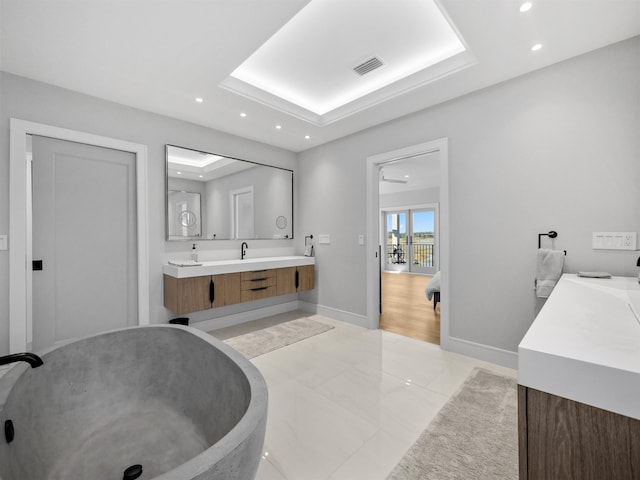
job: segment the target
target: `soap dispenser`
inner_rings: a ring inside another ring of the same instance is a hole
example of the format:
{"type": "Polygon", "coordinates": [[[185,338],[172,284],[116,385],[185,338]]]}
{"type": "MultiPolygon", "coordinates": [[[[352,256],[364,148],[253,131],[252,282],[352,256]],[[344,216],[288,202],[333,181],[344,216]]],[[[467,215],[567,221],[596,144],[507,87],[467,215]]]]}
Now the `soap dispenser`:
{"type": "Polygon", "coordinates": [[[198,262],[198,256],[197,245],[194,243],[192,247],[191,255],[191,259],[195,262],[198,262]]]}

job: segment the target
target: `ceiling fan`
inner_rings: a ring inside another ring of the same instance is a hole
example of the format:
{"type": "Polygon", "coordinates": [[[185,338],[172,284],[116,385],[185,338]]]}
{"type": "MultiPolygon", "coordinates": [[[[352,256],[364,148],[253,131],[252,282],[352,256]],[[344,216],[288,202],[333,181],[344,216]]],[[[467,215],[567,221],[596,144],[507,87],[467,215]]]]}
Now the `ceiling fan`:
{"type": "Polygon", "coordinates": [[[409,182],[407,181],[409,180],[405,179],[387,178],[384,174],[384,172],[382,172],[381,179],[381,181],[386,182],[394,183],[398,183],[405,184],[409,182]]]}

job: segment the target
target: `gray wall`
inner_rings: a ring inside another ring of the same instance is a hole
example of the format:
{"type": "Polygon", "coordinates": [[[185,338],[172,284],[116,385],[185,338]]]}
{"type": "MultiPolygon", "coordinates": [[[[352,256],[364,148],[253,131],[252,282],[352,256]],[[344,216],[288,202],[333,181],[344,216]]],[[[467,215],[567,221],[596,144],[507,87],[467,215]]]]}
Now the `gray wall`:
{"type": "MultiPolygon", "coordinates": [[[[179,145],[203,151],[214,151],[221,154],[296,170],[296,157],[294,153],[185,122],[127,107],[49,85],[8,74],[2,73],[0,81],[0,234],[9,233],[9,122],[10,117],[116,138],[148,145],[149,227],[150,318],[152,323],[164,322],[173,315],[163,307],[162,288],[162,265],[169,255],[188,257],[190,242],[165,242],[165,143],[179,145]]],[[[9,251],[0,251],[0,354],[8,352],[9,302],[9,251]]],[[[200,241],[199,249],[204,256],[226,256],[238,254],[240,242],[229,241],[213,242],[200,241]]],[[[261,252],[293,253],[293,240],[257,241],[253,240],[251,253],[261,252]]],[[[199,321],[207,318],[203,313],[194,318],[199,321]]],[[[242,307],[237,306],[233,312],[239,311],[242,307]]]]}
{"type": "Polygon", "coordinates": [[[318,288],[304,297],[309,302],[362,315],[366,314],[365,250],[357,244],[357,235],[365,232],[365,160],[368,156],[444,137],[449,139],[451,289],[450,336],[514,352],[540,306],[533,293],[538,232],[558,231],[554,246],[568,251],[565,271],[605,270],[618,275],[635,275],[638,252],[609,252],[591,250],[591,231],[640,231],[640,37],[635,38],[555,65],[302,153],[299,157],[299,201],[301,233],[331,233],[331,245],[317,245],[318,288]]]}

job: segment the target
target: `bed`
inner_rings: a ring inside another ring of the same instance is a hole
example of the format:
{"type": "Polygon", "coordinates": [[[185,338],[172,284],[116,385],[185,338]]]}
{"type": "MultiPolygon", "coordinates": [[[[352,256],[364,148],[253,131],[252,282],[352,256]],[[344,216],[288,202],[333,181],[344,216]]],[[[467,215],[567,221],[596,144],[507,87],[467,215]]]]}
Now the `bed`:
{"type": "Polygon", "coordinates": [[[433,307],[435,311],[437,305],[440,301],[440,290],[441,286],[440,275],[440,271],[438,271],[432,278],[429,282],[425,290],[425,295],[429,301],[433,300],[433,307]]]}

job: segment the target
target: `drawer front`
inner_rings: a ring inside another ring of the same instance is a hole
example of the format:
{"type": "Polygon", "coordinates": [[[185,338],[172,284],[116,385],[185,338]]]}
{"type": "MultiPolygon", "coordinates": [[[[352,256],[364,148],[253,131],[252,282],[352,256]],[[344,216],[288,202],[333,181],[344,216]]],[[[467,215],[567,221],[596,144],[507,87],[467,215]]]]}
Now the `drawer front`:
{"type": "Polygon", "coordinates": [[[241,282],[247,281],[261,279],[271,278],[276,276],[276,273],[274,269],[268,269],[266,270],[262,270],[245,272],[241,272],[241,282]]]}
{"type": "Polygon", "coordinates": [[[245,280],[241,282],[241,291],[260,289],[264,287],[270,287],[276,285],[276,277],[261,277],[251,280],[245,280]]]}
{"type": "Polygon", "coordinates": [[[241,290],[241,302],[247,302],[267,298],[271,297],[276,295],[276,289],[275,285],[271,285],[273,286],[254,287],[254,289],[246,290],[241,290]]]}

